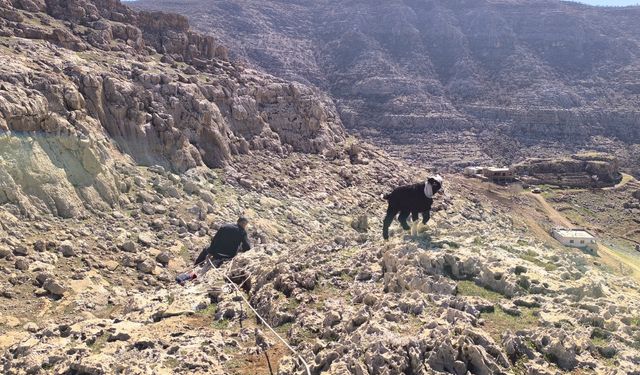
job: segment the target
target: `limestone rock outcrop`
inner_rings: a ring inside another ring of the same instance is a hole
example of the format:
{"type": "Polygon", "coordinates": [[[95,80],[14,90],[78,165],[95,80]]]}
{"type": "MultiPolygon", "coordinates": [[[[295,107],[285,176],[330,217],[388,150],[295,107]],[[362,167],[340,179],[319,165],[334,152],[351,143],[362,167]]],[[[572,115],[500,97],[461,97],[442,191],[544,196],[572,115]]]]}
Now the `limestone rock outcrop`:
{"type": "Polygon", "coordinates": [[[170,170],[181,173],[198,166],[222,167],[235,155],[266,149],[282,154],[294,152],[322,153],[344,137],[341,122],[330,101],[316,90],[298,83],[292,83],[228,62],[226,49],[213,38],[190,31],[186,18],[176,14],[136,12],[114,0],[86,0],[33,2],[17,1],[0,3],[0,34],[12,36],[0,39],[2,71],[0,77],[0,203],[14,203],[21,212],[31,215],[47,212],[64,217],[83,216],[87,210],[101,210],[119,205],[118,195],[124,187],[118,181],[117,164],[161,165],[170,170]]]}

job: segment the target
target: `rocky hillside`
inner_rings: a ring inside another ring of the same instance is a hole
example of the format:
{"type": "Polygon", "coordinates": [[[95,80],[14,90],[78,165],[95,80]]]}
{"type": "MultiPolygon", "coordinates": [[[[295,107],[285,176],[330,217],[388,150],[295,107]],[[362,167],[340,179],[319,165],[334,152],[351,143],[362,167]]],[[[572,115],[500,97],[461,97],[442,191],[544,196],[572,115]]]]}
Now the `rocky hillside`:
{"type": "MultiPolygon", "coordinates": [[[[245,280],[243,296],[307,362],[313,375],[372,375],[449,373],[478,374],[639,373],[640,351],[640,266],[628,266],[603,253],[596,256],[559,246],[547,233],[554,224],[532,194],[446,175],[446,195],[437,199],[431,221],[415,238],[407,235],[394,223],[391,241],[382,242],[380,230],[385,207],[379,196],[397,185],[424,179],[428,172],[423,165],[403,162],[355,138],[346,137],[332,102],[310,86],[288,82],[228,61],[227,50],[210,37],[190,31],[184,16],[134,11],[114,0],[0,0],[0,275],[0,373],[9,375],[200,374],[304,374],[297,358],[264,327],[213,270],[183,287],[173,282],[176,275],[187,270],[218,227],[242,214],[250,219],[249,235],[254,247],[220,271],[245,280]]],[[[634,213],[636,197],[624,189],[615,205],[634,199],[628,212],[634,213]]]]}
{"type": "Polygon", "coordinates": [[[457,374],[557,374],[567,371],[609,373],[614,366],[623,374],[637,374],[640,337],[638,283],[616,264],[559,246],[544,233],[552,224],[538,212],[534,200],[499,187],[487,191],[480,181],[446,178],[450,197],[440,201],[427,230],[414,239],[401,233],[395,223],[392,241],[382,242],[379,231],[383,210],[377,194],[420,173],[408,165],[390,160],[371,147],[346,145],[333,148],[329,158],[293,153],[275,163],[272,153],[262,151],[237,158],[223,169],[194,168],[180,177],[160,167],[123,169],[127,206],[80,221],[46,218],[29,221],[3,208],[0,234],[6,239],[0,247],[0,351],[0,367],[5,374],[109,374],[123,372],[150,374],[244,374],[267,371],[266,350],[277,375],[304,374],[293,355],[225,288],[219,275],[212,272],[184,288],[173,283],[173,276],[185,269],[218,226],[242,210],[251,218],[251,239],[256,248],[236,258],[229,274],[250,276],[250,302],[310,364],[312,374],[427,374],[436,371],[457,374]]]}
{"type": "Polygon", "coordinates": [[[0,204],[13,203],[30,216],[47,211],[63,217],[81,217],[85,211],[114,207],[120,204],[118,195],[123,189],[116,167],[121,164],[160,165],[176,172],[184,172],[197,166],[222,167],[233,155],[246,154],[253,150],[268,150],[281,154],[297,151],[318,153],[344,138],[342,126],[331,101],[302,84],[288,82],[232,64],[227,59],[227,51],[211,37],[191,32],[185,17],[158,13],[135,12],[116,1],[3,1],[0,6],[0,62],[3,67],[0,78],[0,204]]]}
{"type": "Polygon", "coordinates": [[[395,153],[420,159],[442,167],[449,167],[493,160],[501,164],[527,157],[551,156],[569,151],[592,150],[616,153],[625,167],[637,173],[640,136],[640,26],[640,7],[616,8],[592,7],[576,3],[553,0],[411,1],[275,1],[251,0],[203,1],[139,0],[135,4],[141,8],[170,10],[186,14],[199,29],[212,33],[234,49],[233,55],[281,76],[316,85],[332,95],[345,125],[381,142],[391,137],[392,143],[413,144],[411,151],[399,146],[395,153]]]}

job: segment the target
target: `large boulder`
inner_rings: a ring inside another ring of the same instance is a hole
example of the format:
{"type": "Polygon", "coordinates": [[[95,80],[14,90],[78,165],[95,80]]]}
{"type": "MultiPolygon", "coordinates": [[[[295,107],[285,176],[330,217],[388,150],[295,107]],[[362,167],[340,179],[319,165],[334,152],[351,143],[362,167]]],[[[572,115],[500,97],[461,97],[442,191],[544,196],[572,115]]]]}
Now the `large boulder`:
{"type": "Polygon", "coordinates": [[[49,278],[43,283],[42,288],[53,295],[58,296],[63,296],[66,292],[67,291],[64,285],[61,283],[52,278],[49,278]]]}

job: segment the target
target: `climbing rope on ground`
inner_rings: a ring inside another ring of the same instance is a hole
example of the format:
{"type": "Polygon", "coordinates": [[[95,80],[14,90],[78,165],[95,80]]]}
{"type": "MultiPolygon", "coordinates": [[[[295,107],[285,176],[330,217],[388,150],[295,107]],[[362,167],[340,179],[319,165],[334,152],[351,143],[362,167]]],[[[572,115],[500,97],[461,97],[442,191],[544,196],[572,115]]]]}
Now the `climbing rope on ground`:
{"type": "Polygon", "coordinates": [[[223,273],[218,269],[214,266],[210,259],[207,259],[213,270],[220,276],[224,279],[228,281],[236,291],[240,297],[247,305],[264,325],[297,357],[304,367],[307,375],[311,375],[309,366],[302,356],[285,340],[276,332],[272,326],[268,324],[266,320],[258,313],[244,296],[241,292],[238,286],[228,277],[226,273],[223,273]]]}

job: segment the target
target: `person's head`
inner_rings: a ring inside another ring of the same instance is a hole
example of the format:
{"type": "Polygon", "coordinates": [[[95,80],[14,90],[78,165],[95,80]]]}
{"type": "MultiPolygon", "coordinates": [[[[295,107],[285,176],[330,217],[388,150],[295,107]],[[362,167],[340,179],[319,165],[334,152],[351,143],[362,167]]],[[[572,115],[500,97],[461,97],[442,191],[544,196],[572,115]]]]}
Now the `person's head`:
{"type": "Polygon", "coordinates": [[[248,223],[248,219],[244,217],[240,217],[237,221],[237,225],[244,229],[246,229],[246,227],[248,223]]]}

